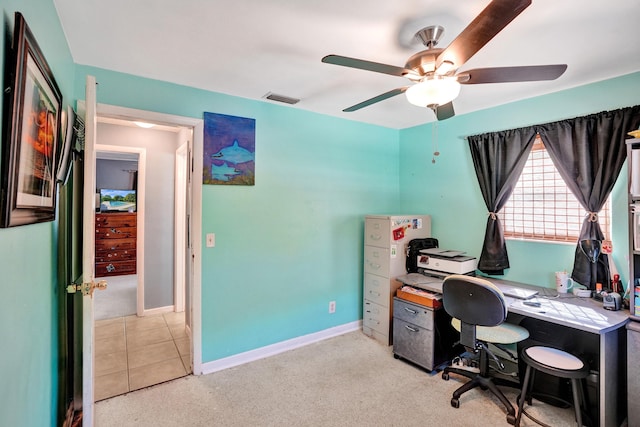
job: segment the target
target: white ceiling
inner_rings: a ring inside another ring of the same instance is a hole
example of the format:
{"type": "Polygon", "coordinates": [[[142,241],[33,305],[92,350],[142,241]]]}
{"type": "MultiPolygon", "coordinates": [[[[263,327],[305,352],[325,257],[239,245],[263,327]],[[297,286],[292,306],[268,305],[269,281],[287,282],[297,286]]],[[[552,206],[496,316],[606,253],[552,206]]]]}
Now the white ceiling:
{"type": "MultiPolygon", "coordinates": [[[[321,63],[321,58],[330,53],[400,66],[423,46],[402,47],[398,39],[408,42],[417,30],[427,25],[443,25],[445,33],[438,46],[444,48],[487,6],[487,0],[114,0],[54,0],[75,62],[251,99],[260,100],[269,92],[300,99],[299,103],[291,107],[399,129],[434,121],[431,110],[412,106],[402,94],[352,113],[342,113],[342,109],[408,83],[404,78],[321,63]]],[[[568,64],[567,72],[556,81],[475,85],[464,85],[454,105],[458,115],[518,100],[640,71],[640,2],[633,0],[534,0],[532,4],[460,69],[519,65],[568,64]]]]}

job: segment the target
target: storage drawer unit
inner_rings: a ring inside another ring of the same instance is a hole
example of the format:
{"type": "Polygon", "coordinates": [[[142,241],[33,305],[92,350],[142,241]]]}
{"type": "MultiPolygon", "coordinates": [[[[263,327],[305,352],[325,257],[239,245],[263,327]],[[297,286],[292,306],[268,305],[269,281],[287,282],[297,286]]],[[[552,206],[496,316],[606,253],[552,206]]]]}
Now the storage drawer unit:
{"type": "Polygon", "coordinates": [[[453,351],[453,345],[457,338],[455,330],[450,326],[450,318],[443,309],[434,309],[397,298],[394,298],[393,338],[394,336],[393,349],[394,357],[408,360],[430,371],[449,359],[453,351]]]}
{"type": "Polygon", "coordinates": [[[392,301],[397,288],[401,285],[395,278],[406,273],[406,251],[408,242],[412,239],[430,237],[431,226],[430,217],[426,215],[406,215],[390,216],[370,215],[365,218],[364,256],[363,313],[363,332],[388,346],[392,343],[392,332],[391,327],[393,306],[392,301]]]}
{"type": "Polygon", "coordinates": [[[137,229],[137,220],[136,213],[105,213],[101,214],[96,214],[95,223],[95,273],[96,277],[136,274],[137,270],[137,255],[136,251],[137,229]]]}

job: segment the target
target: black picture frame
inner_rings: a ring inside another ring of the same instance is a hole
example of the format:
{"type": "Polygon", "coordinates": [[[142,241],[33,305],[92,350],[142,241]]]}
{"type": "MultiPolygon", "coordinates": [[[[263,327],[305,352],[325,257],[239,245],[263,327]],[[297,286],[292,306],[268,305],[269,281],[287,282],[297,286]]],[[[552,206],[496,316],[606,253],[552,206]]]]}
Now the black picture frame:
{"type": "Polygon", "coordinates": [[[1,216],[0,227],[4,228],[54,220],[56,207],[56,168],[60,135],[62,103],[62,95],[47,62],[22,14],[15,12],[13,43],[7,59],[8,89],[5,94],[5,110],[2,153],[1,216]]]}

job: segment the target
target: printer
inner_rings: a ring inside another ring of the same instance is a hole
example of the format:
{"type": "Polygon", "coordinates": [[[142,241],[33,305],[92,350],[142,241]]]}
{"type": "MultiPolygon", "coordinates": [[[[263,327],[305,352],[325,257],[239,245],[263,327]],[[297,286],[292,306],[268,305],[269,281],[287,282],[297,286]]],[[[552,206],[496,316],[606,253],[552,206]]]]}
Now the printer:
{"type": "Polygon", "coordinates": [[[445,277],[451,274],[474,275],[477,265],[477,260],[475,257],[465,256],[465,252],[445,249],[441,248],[431,248],[420,250],[417,256],[417,262],[418,272],[427,275],[439,277],[445,277]]]}

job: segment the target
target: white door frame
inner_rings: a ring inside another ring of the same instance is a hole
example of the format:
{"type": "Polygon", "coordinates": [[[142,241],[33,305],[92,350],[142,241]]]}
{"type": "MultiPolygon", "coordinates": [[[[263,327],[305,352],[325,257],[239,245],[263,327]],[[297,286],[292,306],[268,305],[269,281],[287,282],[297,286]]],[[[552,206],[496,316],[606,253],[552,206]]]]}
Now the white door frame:
{"type": "MultiPolygon", "coordinates": [[[[190,245],[192,265],[188,267],[192,270],[190,275],[191,281],[186,285],[190,287],[191,326],[190,324],[193,375],[202,375],[201,289],[202,213],[202,179],[194,178],[191,185],[191,198],[190,245]]],[[[190,128],[193,140],[192,177],[202,177],[202,165],[204,126],[203,119],[199,119],[134,109],[104,104],[97,104],[97,116],[136,121],[142,121],[190,128]]],[[[83,327],[93,329],[93,318],[83,317],[83,327]]],[[[83,399],[83,406],[93,409],[93,393],[90,400],[83,399]]],[[[91,390],[93,385],[93,371],[89,375],[85,375],[86,380],[91,382],[91,390]]]]}
{"type": "Polygon", "coordinates": [[[136,147],[109,145],[95,144],[95,152],[103,152],[124,153],[137,154],[138,158],[138,166],[136,198],[136,209],[137,213],[136,228],[136,271],[137,275],[136,298],[136,312],[139,317],[144,315],[144,258],[145,248],[144,244],[145,228],[144,220],[145,216],[146,160],[146,149],[141,147],[136,147]]]}
{"type": "Polygon", "coordinates": [[[186,206],[187,200],[186,187],[188,178],[187,176],[188,154],[188,137],[187,132],[181,130],[179,136],[181,144],[176,151],[175,158],[175,206],[174,215],[176,227],[174,229],[174,312],[185,312],[185,283],[186,277],[185,266],[185,249],[187,246],[186,226],[179,227],[180,224],[186,224],[187,218],[186,206]]]}

